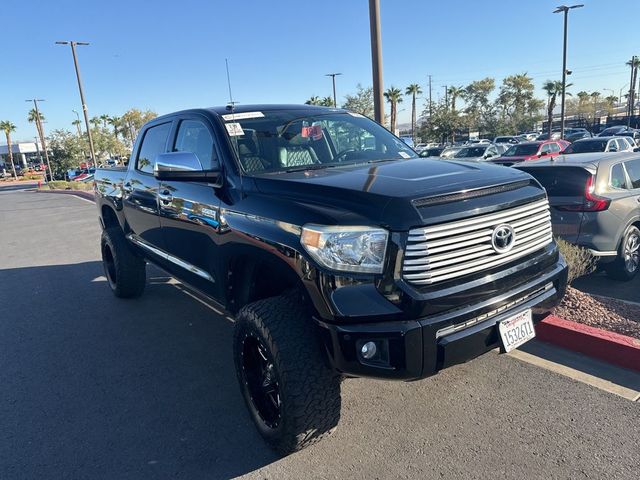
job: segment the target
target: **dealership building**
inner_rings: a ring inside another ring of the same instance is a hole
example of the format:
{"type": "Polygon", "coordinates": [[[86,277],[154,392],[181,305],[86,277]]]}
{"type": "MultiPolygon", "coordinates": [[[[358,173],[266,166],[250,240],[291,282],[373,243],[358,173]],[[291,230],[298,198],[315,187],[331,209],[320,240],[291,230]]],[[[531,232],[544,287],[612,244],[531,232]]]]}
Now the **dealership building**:
{"type": "MultiPolygon", "coordinates": [[[[42,163],[40,146],[34,142],[17,142],[12,144],[13,159],[16,166],[26,167],[30,164],[37,163],[42,163]]],[[[0,145],[0,168],[4,162],[5,168],[10,168],[10,162],[8,152],[8,146],[6,145],[0,145]]]]}

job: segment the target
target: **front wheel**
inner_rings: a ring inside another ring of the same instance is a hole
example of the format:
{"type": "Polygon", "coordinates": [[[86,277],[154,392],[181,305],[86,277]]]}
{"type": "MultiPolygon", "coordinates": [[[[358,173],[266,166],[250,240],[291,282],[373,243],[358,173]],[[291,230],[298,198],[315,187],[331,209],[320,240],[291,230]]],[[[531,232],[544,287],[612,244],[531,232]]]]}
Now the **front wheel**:
{"type": "Polygon", "coordinates": [[[278,453],[285,455],[299,450],[317,441],[332,431],[337,426],[340,416],[341,401],[340,392],[340,376],[326,365],[324,352],[315,326],[292,295],[283,295],[251,303],[241,309],[236,318],[234,337],[234,360],[241,391],[251,416],[260,434],[278,453]]]}
{"type": "Polygon", "coordinates": [[[114,227],[103,230],[101,241],[101,250],[104,272],[110,287],[115,296],[122,298],[133,298],[138,297],[143,293],[146,282],[146,266],[144,260],[139,257],[133,252],[120,228],[114,227]]]}
{"type": "Polygon", "coordinates": [[[605,267],[608,275],[612,278],[619,280],[626,281],[632,280],[637,274],[640,267],[640,230],[635,226],[631,226],[627,230],[621,241],[618,255],[615,261],[605,267]]]}

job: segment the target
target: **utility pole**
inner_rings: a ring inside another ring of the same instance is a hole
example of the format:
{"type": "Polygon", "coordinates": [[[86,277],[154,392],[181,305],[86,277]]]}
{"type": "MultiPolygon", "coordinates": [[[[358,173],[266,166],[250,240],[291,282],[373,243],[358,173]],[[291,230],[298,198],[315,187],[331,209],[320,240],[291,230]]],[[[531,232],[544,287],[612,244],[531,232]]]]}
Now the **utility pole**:
{"type": "Polygon", "coordinates": [[[88,112],[85,100],[78,63],[75,47],[78,46],[87,46],[90,44],[86,42],[64,41],[57,41],[56,44],[65,45],[70,45],[74,62],[75,69],[78,85],[81,102],[86,126],[89,144],[91,159],[93,165],[96,166],[95,152],[91,132],[89,121],[88,112]]]}
{"type": "Polygon", "coordinates": [[[568,14],[569,10],[582,7],[585,5],[579,4],[580,5],[566,6],[560,6],[552,13],[558,13],[562,12],[564,15],[564,30],[563,53],[562,82],[561,109],[561,123],[560,138],[564,140],[565,118],[565,109],[566,87],[567,65],[566,67],[567,59],[567,41],[568,19],[568,14]]]}
{"type": "Polygon", "coordinates": [[[627,126],[630,127],[631,118],[634,115],[635,111],[636,86],[637,82],[637,72],[638,68],[636,64],[637,60],[637,56],[632,56],[631,63],[631,75],[630,90],[628,108],[628,113],[627,126]]]}
{"type": "Polygon", "coordinates": [[[38,142],[41,140],[39,139],[37,135],[35,138],[34,136],[36,148],[39,161],[39,162],[42,168],[43,162],[43,161],[40,149],[38,142]]]}
{"type": "Polygon", "coordinates": [[[369,0],[370,33],[371,41],[372,68],[373,84],[374,108],[375,121],[384,126],[384,108],[383,85],[381,37],[380,20],[380,11],[379,0],[369,0]]]}
{"type": "Polygon", "coordinates": [[[432,75],[428,75],[429,83],[429,117],[433,116],[432,115],[432,75]]]}
{"type": "MultiPolygon", "coordinates": [[[[33,102],[36,115],[36,126],[41,143],[42,149],[44,153],[50,180],[53,181],[53,174],[50,163],[45,139],[44,130],[41,121],[40,112],[38,106],[38,102],[44,101],[46,100],[34,98],[25,100],[27,102],[33,102]]],[[[46,174],[45,177],[46,180],[46,174]]]]}
{"type": "Polygon", "coordinates": [[[343,74],[341,73],[331,73],[324,75],[326,76],[330,76],[332,77],[333,91],[333,100],[334,108],[337,108],[336,88],[336,84],[335,77],[343,74]]]}

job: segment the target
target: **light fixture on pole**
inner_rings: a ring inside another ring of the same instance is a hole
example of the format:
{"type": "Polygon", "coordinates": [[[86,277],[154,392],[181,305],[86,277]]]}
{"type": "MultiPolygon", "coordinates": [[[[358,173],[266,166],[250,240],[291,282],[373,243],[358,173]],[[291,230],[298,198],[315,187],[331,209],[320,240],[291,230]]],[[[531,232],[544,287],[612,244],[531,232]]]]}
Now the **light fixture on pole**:
{"type": "Polygon", "coordinates": [[[324,75],[332,77],[333,91],[333,98],[334,108],[337,108],[336,91],[336,86],[335,77],[343,74],[341,73],[329,73],[324,75]]]}
{"type": "Polygon", "coordinates": [[[72,53],[77,80],[84,117],[86,126],[89,144],[91,159],[94,166],[96,165],[95,152],[91,132],[87,108],[85,100],[78,63],[75,47],[78,46],[88,46],[89,42],[61,41],[57,41],[56,44],[63,45],[70,45],[72,53]]]}
{"type": "Polygon", "coordinates": [[[569,10],[583,7],[583,4],[579,4],[570,6],[562,5],[556,8],[553,13],[564,13],[564,27],[563,56],[562,79],[561,111],[561,121],[560,138],[564,138],[565,116],[566,79],[567,73],[568,73],[566,65],[567,55],[567,38],[568,16],[569,10]]]}

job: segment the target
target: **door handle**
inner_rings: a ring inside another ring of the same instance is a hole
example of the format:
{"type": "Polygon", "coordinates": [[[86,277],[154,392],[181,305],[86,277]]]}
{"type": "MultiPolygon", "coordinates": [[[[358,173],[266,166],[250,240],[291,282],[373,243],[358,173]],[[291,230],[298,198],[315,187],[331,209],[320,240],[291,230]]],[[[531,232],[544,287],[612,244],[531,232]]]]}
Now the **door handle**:
{"type": "Polygon", "coordinates": [[[127,183],[124,183],[122,188],[124,192],[124,193],[129,194],[133,192],[133,188],[131,183],[129,182],[125,182],[127,183]]]}
{"type": "Polygon", "coordinates": [[[173,198],[170,191],[166,189],[161,191],[158,195],[159,198],[162,203],[166,205],[170,204],[172,202],[173,198]]]}

